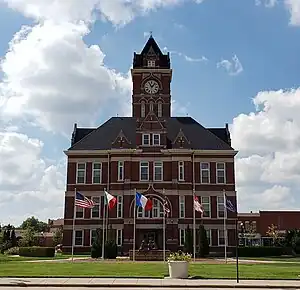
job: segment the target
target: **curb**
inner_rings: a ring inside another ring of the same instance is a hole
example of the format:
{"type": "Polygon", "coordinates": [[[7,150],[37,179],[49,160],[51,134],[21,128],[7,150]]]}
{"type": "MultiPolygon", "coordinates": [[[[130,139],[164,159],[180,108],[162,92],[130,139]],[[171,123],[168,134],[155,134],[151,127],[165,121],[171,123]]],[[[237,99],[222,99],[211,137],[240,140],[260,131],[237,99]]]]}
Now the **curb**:
{"type": "Polygon", "coordinates": [[[143,287],[150,288],[185,288],[198,289],[205,288],[222,289],[227,288],[225,289],[234,288],[243,288],[243,289],[247,288],[276,289],[299,289],[299,286],[287,286],[281,285],[283,286],[275,285],[245,285],[241,284],[227,285],[214,285],[210,284],[192,285],[173,285],[175,284],[169,285],[161,285],[139,284],[81,284],[54,284],[56,283],[48,284],[12,283],[9,284],[3,283],[0,286],[1,287],[32,287],[34,288],[39,287],[48,288],[46,287],[59,288],[91,288],[145,288],[143,287]]]}

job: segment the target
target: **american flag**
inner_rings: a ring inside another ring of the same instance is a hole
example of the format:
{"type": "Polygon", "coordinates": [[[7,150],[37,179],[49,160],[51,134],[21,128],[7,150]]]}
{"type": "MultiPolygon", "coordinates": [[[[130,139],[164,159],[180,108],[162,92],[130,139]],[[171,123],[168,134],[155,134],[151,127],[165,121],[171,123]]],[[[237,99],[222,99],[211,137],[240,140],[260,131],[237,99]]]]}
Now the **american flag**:
{"type": "Polygon", "coordinates": [[[170,209],[168,208],[168,204],[166,199],[165,197],[163,205],[164,211],[164,215],[167,216],[168,216],[169,212],[170,214],[170,209]]]}
{"type": "Polygon", "coordinates": [[[94,202],[86,197],[82,194],[78,192],[76,192],[75,205],[76,206],[83,208],[93,208],[95,204],[94,203],[94,202]]]}

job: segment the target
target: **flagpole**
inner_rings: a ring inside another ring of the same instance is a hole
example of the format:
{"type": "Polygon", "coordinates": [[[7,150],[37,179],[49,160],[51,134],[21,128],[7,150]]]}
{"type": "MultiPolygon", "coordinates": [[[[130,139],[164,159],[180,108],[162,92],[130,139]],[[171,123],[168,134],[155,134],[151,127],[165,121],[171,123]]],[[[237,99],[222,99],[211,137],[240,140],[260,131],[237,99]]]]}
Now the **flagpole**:
{"type": "Polygon", "coordinates": [[[163,194],[164,198],[163,205],[163,260],[165,264],[166,258],[166,208],[165,210],[166,204],[165,189],[163,189],[163,194]]]}
{"type": "Polygon", "coordinates": [[[224,240],[225,244],[224,247],[225,263],[227,263],[227,234],[226,223],[227,215],[226,198],[225,189],[223,189],[223,195],[224,211],[224,240]]]}
{"type": "Polygon", "coordinates": [[[195,263],[196,259],[196,213],[194,204],[195,202],[195,189],[193,189],[193,258],[195,263]]]}
{"type": "Polygon", "coordinates": [[[103,213],[102,220],[103,218],[102,233],[102,260],[104,260],[105,243],[105,190],[107,189],[104,189],[103,196],[103,213]]]}
{"type": "Polygon", "coordinates": [[[134,217],[133,232],[133,261],[135,261],[135,251],[136,235],[136,189],[134,189],[134,217]]]}
{"type": "Polygon", "coordinates": [[[72,234],[72,246],[71,253],[72,261],[73,263],[74,256],[74,252],[75,236],[75,226],[76,210],[76,193],[77,191],[75,187],[74,192],[74,200],[73,217],[72,234]]]}

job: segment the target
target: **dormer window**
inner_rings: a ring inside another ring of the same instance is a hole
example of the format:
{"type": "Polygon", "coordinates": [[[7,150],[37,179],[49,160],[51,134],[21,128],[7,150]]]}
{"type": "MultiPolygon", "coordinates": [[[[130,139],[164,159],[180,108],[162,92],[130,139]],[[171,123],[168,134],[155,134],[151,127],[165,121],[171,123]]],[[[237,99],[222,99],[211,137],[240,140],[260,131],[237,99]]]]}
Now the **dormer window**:
{"type": "Polygon", "coordinates": [[[147,65],[149,67],[155,67],[155,60],[148,60],[147,65]]]}
{"type": "Polygon", "coordinates": [[[143,134],[142,137],[142,145],[149,146],[150,144],[150,134],[143,134]]]}
{"type": "Polygon", "coordinates": [[[153,134],[153,143],[152,141],[153,145],[154,146],[160,146],[160,134],[153,134]]]}

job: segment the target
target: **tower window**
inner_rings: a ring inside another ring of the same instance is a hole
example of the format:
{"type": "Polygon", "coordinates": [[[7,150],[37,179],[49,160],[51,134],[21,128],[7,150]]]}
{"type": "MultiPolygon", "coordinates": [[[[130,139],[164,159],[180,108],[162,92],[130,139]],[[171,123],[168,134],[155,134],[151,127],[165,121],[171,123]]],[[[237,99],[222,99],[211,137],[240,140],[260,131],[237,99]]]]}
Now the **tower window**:
{"type": "Polygon", "coordinates": [[[145,103],[143,100],[141,103],[141,117],[145,117],[145,103]]]}
{"type": "Polygon", "coordinates": [[[158,112],[157,113],[158,117],[162,117],[162,103],[160,100],[158,103],[158,112]]]}
{"type": "Polygon", "coordinates": [[[160,144],[160,134],[153,134],[153,145],[155,146],[159,146],[160,144]]]}
{"type": "Polygon", "coordinates": [[[148,60],[147,65],[149,67],[155,67],[155,60],[148,60]]]}
{"type": "Polygon", "coordinates": [[[151,113],[153,110],[153,101],[150,101],[150,109],[149,107],[151,113]]]}

